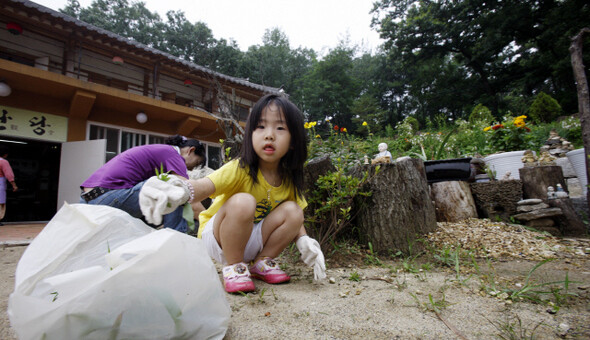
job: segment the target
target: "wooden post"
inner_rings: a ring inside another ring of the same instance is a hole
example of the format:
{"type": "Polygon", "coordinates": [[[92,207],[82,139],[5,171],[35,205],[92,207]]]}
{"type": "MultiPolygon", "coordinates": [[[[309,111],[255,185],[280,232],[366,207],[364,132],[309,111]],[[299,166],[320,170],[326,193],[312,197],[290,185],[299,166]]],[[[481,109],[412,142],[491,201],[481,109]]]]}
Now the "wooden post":
{"type": "Polygon", "coordinates": [[[523,183],[523,198],[528,199],[530,198],[547,199],[547,190],[548,186],[552,186],[555,190],[557,184],[561,184],[564,190],[568,191],[561,167],[559,166],[536,166],[534,167],[526,167],[519,169],[520,178],[523,183]]]}
{"type": "MultiPolygon", "coordinates": [[[[588,157],[590,153],[590,98],[588,85],[583,62],[583,56],[582,52],[584,35],[590,34],[590,28],[584,27],[578,34],[572,38],[572,42],[569,49],[571,56],[571,62],[577,87],[578,103],[582,132],[582,137],[585,150],[586,172],[587,178],[590,178],[588,157]]],[[[587,192],[587,201],[590,206],[590,189],[587,192]]]]}

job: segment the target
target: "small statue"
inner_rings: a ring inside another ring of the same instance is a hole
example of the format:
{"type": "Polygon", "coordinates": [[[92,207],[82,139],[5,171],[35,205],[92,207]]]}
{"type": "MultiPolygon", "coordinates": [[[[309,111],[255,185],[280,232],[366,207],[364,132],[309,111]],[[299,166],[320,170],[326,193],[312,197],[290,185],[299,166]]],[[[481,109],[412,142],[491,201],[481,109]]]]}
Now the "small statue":
{"type": "Polygon", "coordinates": [[[506,173],[504,175],[501,179],[503,181],[507,180],[511,180],[512,179],[511,177],[511,173],[510,171],[506,171],[506,173]]]}
{"type": "Polygon", "coordinates": [[[568,198],[569,196],[567,192],[565,191],[561,185],[561,184],[558,183],[556,186],[557,188],[555,194],[555,198],[568,198]]]}
{"type": "Polygon", "coordinates": [[[388,147],[386,143],[379,143],[378,148],[379,152],[371,162],[371,164],[386,163],[391,163],[392,157],[391,153],[387,150],[388,147]]]}
{"type": "Polygon", "coordinates": [[[550,200],[555,199],[556,197],[555,193],[555,189],[551,186],[548,186],[547,190],[547,199],[550,200]]]}
{"type": "Polygon", "coordinates": [[[555,161],[556,157],[552,156],[549,152],[545,151],[546,152],[542,152],[539,158],[539,165],[555,165],[555,161]]]}
{"type": "Polygon", "coordinates": [[[530,167],[537,166],[538,164],[537,159],[534,153],[530,150],[526,150],[524,153],[522,158],[521,159],[525,167],[530,167]]]}
{"type": "Polygon", "coordinates": [[[366,165],[370,164],[368,160],[368,156],[366,155],[364,155],[364,164],[366,165]]]}

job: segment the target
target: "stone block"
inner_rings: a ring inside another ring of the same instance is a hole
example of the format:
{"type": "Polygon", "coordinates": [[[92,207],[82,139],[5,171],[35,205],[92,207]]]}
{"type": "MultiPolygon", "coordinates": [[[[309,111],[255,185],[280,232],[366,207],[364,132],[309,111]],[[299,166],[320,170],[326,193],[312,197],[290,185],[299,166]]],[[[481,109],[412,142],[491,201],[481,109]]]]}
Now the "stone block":
{"type": "Polygon", "coordinates": [[[510,222],[510,217],[516,213],[517,202],[522,201],[522,182],[519,180],[506,180],[504,181],[496,181],[477,183],[471,183],[471,190],[475,201],[478,214],[480,218],[500,219],[505,222],[510,222]]]}

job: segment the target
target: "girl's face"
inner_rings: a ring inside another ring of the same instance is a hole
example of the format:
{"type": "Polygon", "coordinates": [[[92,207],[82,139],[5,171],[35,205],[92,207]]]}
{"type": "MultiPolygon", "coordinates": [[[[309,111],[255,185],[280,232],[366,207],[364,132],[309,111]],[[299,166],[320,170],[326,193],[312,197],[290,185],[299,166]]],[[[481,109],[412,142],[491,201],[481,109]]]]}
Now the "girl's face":
{"type": "Polygon", "coordinates": [[[278,106],[273,103],[264,108],[255,128],[252,132],[252,142],[253,148],[259,159],[259,166],[269,166],[267,165],[277,166],[283,156],[288,153],[291,142],[291,135],[283,114],[278,106]]]}

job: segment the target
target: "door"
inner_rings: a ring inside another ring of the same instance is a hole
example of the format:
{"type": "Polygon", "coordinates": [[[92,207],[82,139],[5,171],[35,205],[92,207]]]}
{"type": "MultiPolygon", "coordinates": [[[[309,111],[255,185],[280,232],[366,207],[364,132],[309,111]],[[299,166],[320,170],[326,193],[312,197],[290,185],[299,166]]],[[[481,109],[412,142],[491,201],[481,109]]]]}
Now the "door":
{"type": "Polygon", "coordinates": [[[60,166],[57,211],[61,208],[65,201],[69,204],[79,203],[80,197],[80,184],[86,180],[90,175],[105,163],[106,155],[106,139],[62,143],[62,148],[60,166]]]}

